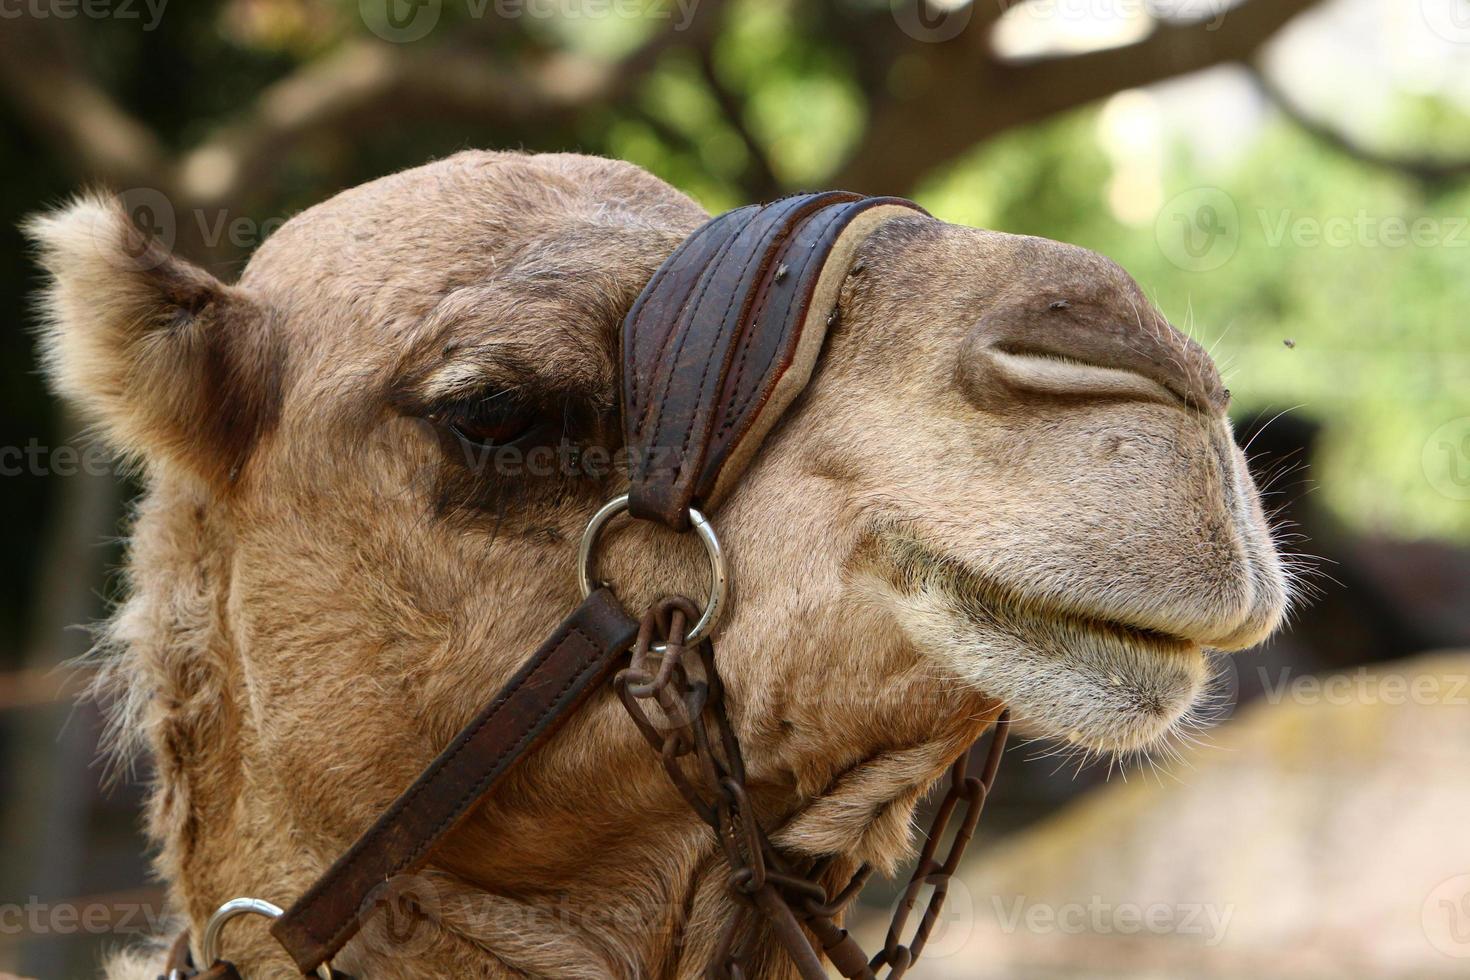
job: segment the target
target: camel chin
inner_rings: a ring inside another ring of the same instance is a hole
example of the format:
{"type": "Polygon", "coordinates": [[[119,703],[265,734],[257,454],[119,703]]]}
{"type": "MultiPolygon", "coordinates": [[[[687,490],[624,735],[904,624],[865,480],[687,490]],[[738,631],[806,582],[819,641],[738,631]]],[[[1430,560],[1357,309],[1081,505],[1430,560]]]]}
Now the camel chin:
{"type": "Polygon", "coordinates": [[[933,602],[916,604],[901,618],[909,637],[940,654],[948,671],[987,694],[1007,702],[1018,722],[1033,734],[1061,740],[1087,751],[1119,753],[1146,751],[1168,737],[1198,709],[1205,695],[1209,671],[1203,648],[1190,641],[1135,630],[1122,624],[1060,615],[1054,617],[978,607],[958,597],[936,596],[933,602]]]}
{"type": "Polygon", "coordinates": [[[872,588],[876,600],[890,609],[910,642],[935,660],[942,673],[1008,705],[1017,723],[1031,734],[1063,742],[1085,753],[1146,753],[1200,713],[1206,700],[1211,672],[1205,646],[1193,638],[1129,623],[1123,616],[1081,612],[1017,593],[966,567],[961,559],[929,553],[916,557],[912,540],[888,541],[886,572],[872,588]]]}

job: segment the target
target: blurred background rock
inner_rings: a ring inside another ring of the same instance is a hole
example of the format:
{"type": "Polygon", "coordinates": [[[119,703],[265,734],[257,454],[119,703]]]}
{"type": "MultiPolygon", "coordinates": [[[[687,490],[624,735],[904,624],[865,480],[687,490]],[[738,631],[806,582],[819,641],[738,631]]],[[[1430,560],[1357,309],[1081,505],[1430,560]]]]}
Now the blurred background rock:
{"type": "Polygon", "coordinates": [[[1470,886],[1470,837],[1464,830],[1470,803],[1470,713],[1464,706],[1470,653],[1432,655],[1365,669],[1340,683],[1298,684],[1291,696],[1268,695],[1215,734],[1215,750],[1191,755],[1190,766],[1159,779],[1133,776],[1001,841],[967,867],[923,960],[924,976],[940,980],[1051,980],[1064,977],[1313,978],[1466,977],[1470,942],[1463,897],[1470,886]]]}
{"type": "MultiPolygon", "coordinates": [[[[0,970],[50,978],[91,975],[99,952],[158,924],[162,892],[149,882],[136,817],[144,771],[102,778],[96,708],[75,705],[87,633],[119,588],[115,537],[133,486],[43,391],[28,326],[36,271],[16,226],[24,216],[92,183],[120,192],[138,222],[227,279],[288,215],[347,186],[469,146],[598,152],[643,164],[716,211],[790,190],[831,186],[911,196],[945,220],[1070,240],[1117,258],[1176,322],[1213,350],[1233,391],[1240,436],[1303,572],[1304,599],[1287,631],[1262,649],[1219,664],[1213,731],[1150,762],[1050,758],[1043,744],[1013,748],[965,881],[969,902],[925,976],[1451,976],[1470,972],[1469,660],[1402,658],[1470,642],[1470,2],[1456,0],[374,0],[0,0],[0,294],[13,322],[0,336],[0,491],[7,533],[0,582],[0,970]]],[[[873,888],[862,916],[875,916],[893,889],[873,888]]]]}

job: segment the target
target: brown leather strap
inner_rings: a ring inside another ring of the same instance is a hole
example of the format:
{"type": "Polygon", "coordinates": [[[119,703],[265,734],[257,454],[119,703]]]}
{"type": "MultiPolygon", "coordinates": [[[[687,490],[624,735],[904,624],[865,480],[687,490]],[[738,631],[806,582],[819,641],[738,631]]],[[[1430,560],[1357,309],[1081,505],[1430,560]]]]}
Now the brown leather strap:
{"type": "Polygon", "coordinates": [[[884,220],[923,211],[911,202],[835,191],[794,196],[767,205],[742,208],[713,219],[687,239],[653,276],[624,320],[622,339],[624,437],[630,463],[630,511],[634,516],[661,522],[679,531],[688,529],[690,504],[712,509],[727,494],[762,440],[809,381],[856,245],[884,220]]]}
{"type": "Polygon", "coordinates": [[[359,929],[365,903],[374,889],[397,874],[412,872],[426,861],[432,849],[481,799],[490,793],[513,764],[527,756],[605,682],[618,656],[631,645],[638,627],[606,589],[595,591],[563,621],[520,671],[367,831],[270,928],[305,975],[334,955],[359,929]]]}
{"type": "MultiPolygon", "coordinates": [[[[691,503],[714,508],[731,487],[762,440],[809,381],[855,247],[882,221],[921,210],[909,201],[826,191],[740,209],[713,219],[686,240],[652,278],[625,319],[622,342],[624,430],[630,463],[630,509],[634,515],[687,531],[691,503]]],[[[508,769],[554,731],[608,677],[616,656],[631,644],[638,628],[606,590],[598,590],[579,606],[484,710],[325,874],[270,929],[305,975],[333,956],[360,928],[365,902],[384,881],[422,866],[440,840],[497,785],[508,769]]]]}

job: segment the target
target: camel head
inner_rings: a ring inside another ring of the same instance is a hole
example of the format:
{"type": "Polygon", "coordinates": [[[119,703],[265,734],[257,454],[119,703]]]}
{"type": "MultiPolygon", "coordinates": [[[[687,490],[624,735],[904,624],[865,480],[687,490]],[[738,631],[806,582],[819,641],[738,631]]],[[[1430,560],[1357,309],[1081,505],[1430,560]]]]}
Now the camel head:
{"type": "MultiPolygon", "coordinates": [[[[198,927],[216,904],[244,893],[287,904],[407,785],[578,600],[574,554],[588,515],[621,490],[616,372],[619,322],[652,272],[707,215],[685,196],[631,165],[577,156],[467,153],[345,192],[285,223],[232,286],[142,240],[116,206],[90,197],[32,224],[50,275],[42,349],[53,380],[143,472],[147,488],[133,521],[129,597],[109,627],[107,678],[121,737],[146,744],[157,771],[149,821],[175,904],[198,927]]],[[[1206,687],[1208,650],[1242,649],[1266,637],[1281,619],[1288,586],[1255,490],[1225,415],[1229,397],[1205,351],[1171,327],[1118,266],[1078,247],[949,225],[916,213],[883,223],[856,251],[814,379],[713,519],[731,560],[734,602],[717,635],[718,662],[759,802],[782,845],[807,854],[843,853],[890,867],[904,855],[915,801],[1004,703],[1033,731],[1102,751],[1145,748],[1186,718],[1206,687]]],[[[667,932],[717,914],[724,896],[712,845],[608,693],[586,709],[451,839],[432,868],[447,894],[478,894],[500,911],[473,922],[443,906],[439,931],[415,960],[465,977],[515,969],[561,976],[665,975],[697,969],[696,942],[670,943],[667,932]],[[639,893],[656,899],[658,928],[631,929],[617,918],[572,926],[545,911],[554,894],[581,908],[639,893]],[[507,927],[512,907],[540,917],[507,927]]],[[[663,592],[705,593],[699,544],[623,518],[601,540],[598,571],[634,615],[663,592]]],[[[282,963],[263,930],[231,926],[236,962],[282,963]]],[[[418,975],[353,943],[339,966],[377,976],[418,975]]]]}

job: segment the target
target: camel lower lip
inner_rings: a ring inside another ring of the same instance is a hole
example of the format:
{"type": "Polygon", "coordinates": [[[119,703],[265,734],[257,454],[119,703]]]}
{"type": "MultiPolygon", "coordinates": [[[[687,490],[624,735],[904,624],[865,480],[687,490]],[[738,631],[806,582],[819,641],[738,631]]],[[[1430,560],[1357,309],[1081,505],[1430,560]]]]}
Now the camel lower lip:
{"type": "Polygon", "coordinates": [[[890,550],[900,621],[919,647],[930,651],[963,681],[1010,706],[1014,714],[1032,733],[1070,741],[1098,751],[1127,752],[1144,749],[1165,735],[1198,699],[1208,672],[1201,644],[1186,637],[1133,623],[1057,599],[1036,597],[1003,585],[909,539],[890,550]]]}
{"type": "Polygon", "coordinates": [[[888,537],[889,552],[899,570],[909,575],[942,582],[942,589],[952,597],[958,607],[972,618],[994,624],[1019,623],[1045,624],[1053,634],[1059,630],[1076,636],[1079,642],[1105,641],[1163,656],[1194,656],[1200,654],[1201,644],[1188,637],[1110,617],[1107,612],[1070,608],[1051,600],[1029,596],[942,555],[912,537],[894,535],[888,537]]]}
{"type": "Polygon", "coordinates": [[[1136,646],[1142,646],[1167,652],[1193,652],[1198,650],[1200,645],[1196,642],[1180,636],[1151,628],[1138,626],[1115,620],[1076,616],[1063,613],[1055,613],[1056,618],[1073,621],[1092,633],[1116,637],[1136,646]]]}
{"type": "Polygon", "coordinates": [[[989,619],[1024,619],[1042,620],[1088,639],[1112,641],[1128,647],[1166,656],[1190,656],[1200,653],[1200,644],[1190,639],[1153,628],[1140,626],[1118,620],[1060,609],[1000,591],[992,585],[985,589],[983,597],[978,597],[989,619]]]}

